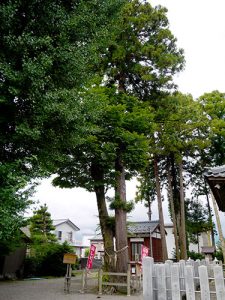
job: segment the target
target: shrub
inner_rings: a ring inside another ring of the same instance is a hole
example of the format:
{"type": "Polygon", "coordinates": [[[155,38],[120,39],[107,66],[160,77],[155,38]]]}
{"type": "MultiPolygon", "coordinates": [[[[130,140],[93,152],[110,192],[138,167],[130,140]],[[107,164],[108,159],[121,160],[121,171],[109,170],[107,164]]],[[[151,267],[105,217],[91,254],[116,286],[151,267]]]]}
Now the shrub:
{"type": "Polygon", "coordinates": [[[194,260],[201,259],[199,260],[204,259],[204,255],[201,253],[196,252],[192,251],[188,251],[187,253],[188,257],[194,260]]]}
{"type": "Polygon", "coordinates": [[[34,255],[26,259],[25,266],[25,270],[24,272],[28,277],[33,276],[64,276],[66,273],[66,264],[63,264],[63,255],[66,253],[74,253],[73,248],[66,243],[61,244],[55,243],[49,243],[41,246],[40,245],[34,255]]]}

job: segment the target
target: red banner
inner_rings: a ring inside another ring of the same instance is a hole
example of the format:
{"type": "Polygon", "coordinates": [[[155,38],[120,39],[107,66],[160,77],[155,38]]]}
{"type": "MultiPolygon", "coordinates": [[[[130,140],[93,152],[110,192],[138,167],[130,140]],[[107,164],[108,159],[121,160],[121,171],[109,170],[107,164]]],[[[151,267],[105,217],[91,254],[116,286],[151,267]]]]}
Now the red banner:
{"type": "Polygon", "coordinates": [[[149,252],[149,251],[148,247],[147,247],[143,245],[141,247],[141,261],[142,261],[144,257],[148,256],[149,252]]]}
{"type": "Polygon", "coordinates": [[[87,264],[86,268],[89,269],[93,268],[92,267],[93,261],[95,254],[96,246],[95,246],[92,244],[90,248],[90,252],[88,257],[87,264]]]}

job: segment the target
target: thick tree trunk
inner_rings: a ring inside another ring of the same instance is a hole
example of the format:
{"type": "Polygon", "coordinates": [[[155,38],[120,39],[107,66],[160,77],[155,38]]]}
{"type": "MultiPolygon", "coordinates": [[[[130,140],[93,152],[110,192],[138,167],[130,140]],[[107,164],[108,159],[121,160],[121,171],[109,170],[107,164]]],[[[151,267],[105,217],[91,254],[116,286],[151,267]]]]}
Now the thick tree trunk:
{"type": "Polygon", "coordinates": [[[162,199],[160,187],[160,182],[158,170],[158,166],[157,157],[155,157],[154,160],[154,170],[156,182],[156,188],[158,204],[158,209],[159,217],[160,229],[162,248],[162,253],[163,257],[162,258],[164,262],[168,259],[167,246],[166,241],[165,228],[164,223],[164,219],[162,205],[162,199]]]}
{"type": "Polygon", "coordinates": [[[113,231],[108,222],[109,217],[105,198],[105,191],[103,182],[104,175],[102,171],[98,166],[94,165],[92,165],[92,177],[96,183],[95,187],[95,191],[99,216],[100,226],[103,238],[104,248],[105,251],[104,256],[104,269],[107,271],[114,271],[115,269],[115,255],[114,248],[113,235],[113,231]]]}
{"type": "MultiPolygon", "coordinates": [[[[120,208],[119,206],[115,208],[115,226],[116,246],[117,256],[116,271],[119,272],[126,272],[128,267],[128,263],[129,259],[128,254],[127,236],[126,217],[126,210],[122,207],[123,205],[122,204],[120,208]]],[[[122,160],[120,154],[118,154],[115,163],[116,178],[115,195],[115,200],[120,202],[124,204],[126,204],[126,193],[125,176],[125,172],[122,160]]]]}
{"type": "Polygon", "coordinates": [[[174,202],[172,188],[172,182],[170,170],[169,164],[167,170],[168,186],[168,197],[170,205],[171,213],[172,223],[173,221],[174,236],[175,244],[176,258],[179,262],[180,259],[180,254],[178,238],[177,225],[176,214],[175,216],[174,202]]]}
{"type": "Polygon", "coordinates": [[[186,260],[187,258],[187,252],[186,239],[186,235],[185,218],[185,203],[184,196],[183,177],[183,169],[182,160],[179,164],[179,168],[180,186],[180,258],[186,260]]]}

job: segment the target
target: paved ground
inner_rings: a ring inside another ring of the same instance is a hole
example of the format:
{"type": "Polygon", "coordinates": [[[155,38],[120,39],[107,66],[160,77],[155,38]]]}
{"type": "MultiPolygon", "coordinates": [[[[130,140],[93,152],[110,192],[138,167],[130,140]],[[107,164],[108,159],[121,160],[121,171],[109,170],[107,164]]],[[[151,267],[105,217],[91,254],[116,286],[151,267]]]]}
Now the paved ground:
{"type": "MultiPolygon", "coordinates": [[[[72,279],[71,287],[69,295],[64,293],[64,278],[58,278],[56,279],[43,279],[14,281],[0,282],[0,300],[93,300],[91,299],[110,300],[115,299],[122,300],[127,299],[127,296],[121,295],[98,295],[97,290],[97,282],[92,281],[92,284],[88,284],[88,289],[86,294],[80,294],[81,282],[80,278],[76,278],[72,279]]],[[[142,300],[143,298],[142,294],[136,295],[131,294],[130,300],[142,300]]]]}

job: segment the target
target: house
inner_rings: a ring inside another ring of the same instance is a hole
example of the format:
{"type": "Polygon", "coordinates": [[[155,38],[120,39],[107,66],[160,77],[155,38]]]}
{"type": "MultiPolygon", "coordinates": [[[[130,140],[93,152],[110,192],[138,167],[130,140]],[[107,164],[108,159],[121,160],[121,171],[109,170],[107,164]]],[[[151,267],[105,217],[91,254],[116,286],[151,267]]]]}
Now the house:
{"type": "Polygon", "coordinates": [[[103,257],[104,253],[104,246],[103,239],[102,235],[96,235],[90,239],[90,244],[94,245],[96,247],[95,256],[95,257],[99,259],[103,257]]]}
{"type": "Polygon", "coordinates": [[[140,222],[133,222],[128,225],[128,245],[129,257],[131,261],[141,261],[141,245],[143,245],[149,248],[149,255],[153,257],[155,262],[159,262],[162,261],[162,256],[161,237],[160,232],[159,221],[142,221],[140,222]]]}
{"type": "Polygon", "coordinates": [[[54,232],[57,238],[58,242],[62,244],[62,243],[66,242],[71,246],[74,248],[74,252],[80,257],[83,246],[82,245],[82,234],[80,233],[80,229],[71,221],[68,219],[56,219],[58,220],[53,220],[53,224],[55,228],[55,232],[54,232]]]}

